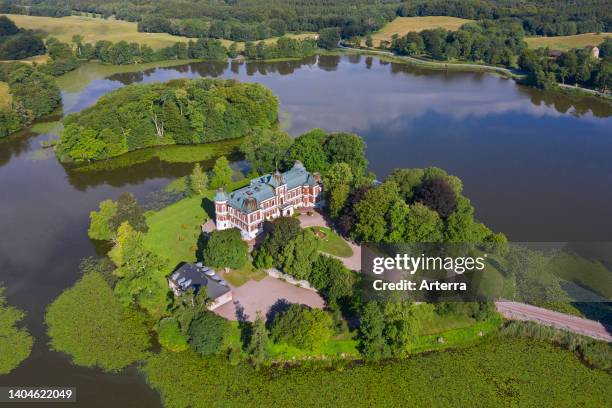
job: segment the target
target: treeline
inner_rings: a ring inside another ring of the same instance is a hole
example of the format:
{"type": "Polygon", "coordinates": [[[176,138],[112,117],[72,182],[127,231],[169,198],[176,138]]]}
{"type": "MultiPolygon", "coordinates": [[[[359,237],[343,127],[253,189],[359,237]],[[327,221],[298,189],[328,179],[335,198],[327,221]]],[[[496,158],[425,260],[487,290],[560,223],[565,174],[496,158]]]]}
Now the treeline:
{"type": "Polygon", "coordinates": [[[20,63],[5,63],[0,65],[0,82],[8,83],[11,96],[11,101],[9,105],[0,109],[0,137],[5,137],[31,124],[34,119],[50,114],[61,105],[61,94],[53,79],[42,72],[26,64],[20,63]]]}
{"type": "Polygon", "coordinates": [[[437,16],[444,15],[476,20],[495,19],[510,19],[520,24],[528,35],[553,36],[575,35],[581,33],[608,31],[612,31],[612,13],[607,0],[583,0],[571,2],[560,0],[545,0],[541,1],[529,0],[463,0],[459,1],[447,0],[436,0],[432,1],[419,0],[405,2],[398,8],[398,16],[437,16]]]}
{"type": "Polygon", "coordinates": [[[94,105],[78,113],[67,116],[64,121],[64,128],[58,148],[59,158],[64,161],[84,161],[104,159],[142,148],[161,145],[203,143],[244,136],[251,128],[269,128],[277,123],[278,100],[274,94],[262,85],[240,83],[230,80],[215,80],[207,79],[187,80],[183,79],[161,84],[133,85],[114,91],[104,96],[94,105]]]}
{"type": "MultiPolygon", "coordinates": [[[[172,34],[198,38],[202,37],[223,38],[235,41],[255,41],[292,32],[318,31],[327,27],[335,27],[340,29],[346,38],[378,30],[387,22],[396,17],[400,1],[380,2],[373,3],[366,0],[337,0],[322,2],[312,2],[272,0],[262,0],[211,2],[203,2],[196,0],[172,0],[168,1],[150,0],[121,0],[109,2],[97,0],[46,0],[35,2],[62,10],[68,6],[76,11],[99,14],[105,17],[114,16],[119,19],[138,22],[140,30],[146,32],[166,32],[172,34]]],[[[14,7],[11,12],[24,13],[23,7],[14,7]]],[[[28,1],[31,5],[35,1],[28,1]]]]}
{"type": "Polygon", "coordinates": [[[400,55],[427,55],[438,60],[459,59],[473,61],[480,61],[494,65],[516,66],[518,58],[528,45],[523,41],[524,32],[519,23],[503,23],[492,21],[486,21],[480,23],[466,24],[456,31],[452,32],[441,28],[408,33],[406,36],[393,38],[389,48],[400,55]]]}
{"type": "Polygon", "coordinates": [[[522,69],[528,76],[522,82],[528,85],[544,89],[556,88],[557,83],[570,83],[607,92],[612,86],[612,39],[606,39],[600,46],[599,59],[594,56],[591,48],[575,49],[562,53],[558,56],[551,56],[550,50],[546,49],[531,50],[523,40],[524,34],[522,26],[516,22],[487,20],[477,23],[467,24],[454,32],[443,29],[435,29],[409,33],[402,37],[395,36],[390,43],[381,45],[400,55],[415,55],[426,56],[439,60],[461,60],[522,69]]]}
{"type": "Polygon", "coordinates": [[[3,0],[0,3],[0,13],[13,14],[25,14],[35,16],[62,17],[71,15],[71,9],[67,2],[61,2],[51,1],[46,3],[38,1],[24,2],[17,3],[13,1],[3,0]]]}
{"type": "Polygon", "coordinates": [[[529,85],[544,89],[550,89],[556,87],[558,83],[576,84],[585,87],[593,88],[607,93],[612,87],[612,39],[607,39],[600,47],[600,60],[594,57],[590,48],[572,50],[562,53],[558,58],[550,57],[548,49],[525,50],[519,60],[519,67],[529,75],[523,82],[529,85]]]}
{"type": "Polygon", "coordinates": [[[44,42],[40,37],[29,30],[19,29],[12,20],[4,16],[0,16],[0,60],[14,60],[23,59],[31,56],[44,54],[46,50],[44,42]]]}

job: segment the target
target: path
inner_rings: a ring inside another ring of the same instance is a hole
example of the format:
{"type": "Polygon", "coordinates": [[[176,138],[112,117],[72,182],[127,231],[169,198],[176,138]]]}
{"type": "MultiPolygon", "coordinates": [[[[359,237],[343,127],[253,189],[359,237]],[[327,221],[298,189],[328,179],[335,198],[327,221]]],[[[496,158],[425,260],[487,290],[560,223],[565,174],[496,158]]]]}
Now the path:
{"type": "Polygon", "coordinates": [[[603,341],[612,342],[612,336],[605,327],[599,322],[538,307],[522,303],[509,301],[496,301],[496,307],[498,312],[507,319],[533,321],[545,325],[587,336],[603,341]]]}

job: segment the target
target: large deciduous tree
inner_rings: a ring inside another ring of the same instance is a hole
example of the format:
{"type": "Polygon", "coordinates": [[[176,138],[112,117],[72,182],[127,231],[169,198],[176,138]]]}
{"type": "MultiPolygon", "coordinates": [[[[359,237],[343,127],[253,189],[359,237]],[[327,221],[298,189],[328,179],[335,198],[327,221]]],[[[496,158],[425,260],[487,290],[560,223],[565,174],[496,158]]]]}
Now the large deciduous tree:
{"type": "Polygon", "coordinates": [[[213,231],[206,242],[202,257],[205,264],[218,268],[226,268],[239,269],[248,261],[248,245],[241,237],[240,231],[233,227],[232,229],[213,231]]]}

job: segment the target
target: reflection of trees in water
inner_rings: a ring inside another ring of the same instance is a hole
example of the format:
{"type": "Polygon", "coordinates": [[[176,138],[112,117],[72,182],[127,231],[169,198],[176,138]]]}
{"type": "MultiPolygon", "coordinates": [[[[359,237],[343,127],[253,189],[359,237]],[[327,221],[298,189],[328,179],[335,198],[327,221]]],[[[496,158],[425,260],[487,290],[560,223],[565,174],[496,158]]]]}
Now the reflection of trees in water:
{"type": "Polygon", "coordinates": [[[24,130],[9,136],[0,139],[0,167],[1,167],[8,163],[13,156],[19,155],[30,150],[30,141],[36,134],[28,130],[24,130]]]}
{"type": "Polygon", "coordinates": [[[275,73],[282,75],[288,75],[293,73],[305,65],[311,65],[316,63],[316,57],[315,55],[297,60],[271,61],[272,62],[261,61],[250,61],[245,63],[246,69],[246,75],[251,76],[256,74],[265,75],[275,73]]]}
{"type": "Polygon", "coordinates": [[[371,69],[373,62],[373,58],[371,56],[367,56],[369,57],[366,57],[365,62],[366,69],[371,69]]]}
{"type": "Polygon", "coordinates": [[[183,66],[187,69],[186,73],[191,67],[191,71],[203,77],[218,77],[223,75],[230,64],[226,61],[207,61],[203,62],[199,62],[183,66]]]}
{"type": "Polygon", "coordinates": [[[340,61],[341,57],[337,55],[320,55],[318,59],[318,67],[323,70],[326,71],[336,71],[340,61]]]}
{"type": "Polygon", "coordinates": [[[524,86],[518,86],[519,93],[526,95],[534,105],[539,106],[543,105],[548,107],[552,107],[558,112],[563,114],[570,113],[578,118],[591,112],[595,117],[602,118],[608,117],[612,115],[612,104],[606,101],[601,100],[597,97],[585,95],[574,95],[558,91],[545,91],[524,86]]]}
{"type": "MultiPolygon", "coordinates": [[[[174,163],[164,161],[153,155],[155,148],[129,153],[119,157],[102,162],[96,162],[94,166],[90,166],[86,169],[67,164],[63,165],[69,182],[76,189],[80,191],[103,184],[107,184],[114,187],[121,187],[134,184],[140,184],[150,179],[161,178],[175,179],[190,174],[195,163],[174,163]]],[[[225,156],[232,162],[242,160],[242,155],[235,149],[225,156]]],[[[212,169],[217,157],[199,162],[204,170],[212,169]]]]}
{"type": "Polygon", "coordinates": [[[132,72],[114,74],[106,78],[113,81],[117,81],[124,85],[128,85],[137,82],[142,82],[144,79],[144,73],[149,70],[144,70],[146,71],[132,72]]]}

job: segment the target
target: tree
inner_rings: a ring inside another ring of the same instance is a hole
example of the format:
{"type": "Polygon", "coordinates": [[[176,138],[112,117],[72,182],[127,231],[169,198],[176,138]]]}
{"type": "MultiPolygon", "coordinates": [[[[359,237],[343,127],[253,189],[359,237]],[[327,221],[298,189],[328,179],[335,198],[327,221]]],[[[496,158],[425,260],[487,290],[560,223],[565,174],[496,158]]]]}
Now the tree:
{"type": "Polygon", "coordinates": [[[287,243],[276,260],[277,263],[284,272],[298,279],[308,279],[312,270],[312,266],[318,255],[319,245],[318,241],[311,230],[303,230],[294,238],[287,243]]]}
{"type": "Polygon", "coordinates": [[[359,348],[362,355],[367,359],[376,361],[389,356],[389,349],[384,337],[384,332],[385,326],[384,315],[378,302],[374,301],[366,302],[360,317],[359,334],[359,348]]]}
{"type": "Polygon", "coordinates": [[[18,28],[12,20],[5,16],[0,16],[0,37],[7,36],[15,35],[19,32],[18,28]]]}
{"type": "Polygon", "coordinates": [[[196,196],[194,195],[202,196],[206,192],[208,183],[208,177],[201,167],[199,163],[196,163],[192,171],[191,175],[188,176],[187,183],[187,190],[189,195],[196,196]]]}
{"type": "Polygon", "coordinates": [[[372,35],[370,34],[369,33],[366,37],[365,41],[365,45],[368,47],[373,47],[374,44],[373,43],[372,35]]]}
{"type": "Polygon", "coordinates": [[[99,211],[94,211],[90,212],[90,226],[88,230],[88,235],[91,239],[100,240],[110,240],[116,235],[116,229],[113,229],[111,222],[116,215],[118,206],[117,203],[111,200],[105,200],[99,203],[99,211]]]}
{"type": "Polygon", "coordinates": [[[210,188],[215,189],[229,185],[231,183],[233,171],[229,164],[229,162],[226,157],[222,156],[217,159],[213,168],[210,180],[210,188]]]}
{"type": "MultiPolygon", "coordinates": [[[[18,326],[25,316],[24,312],[8,305],[4,294],[5,288],[0,284],[0,350],[4,350],[0,355],[0,375],[8,374],[30,355],[34,340],[27,330],[18,326]]],[[[2,22],[0,16],[0,23],[2,22]]]]}
{"type": "Polygon", "coordinates": [[[438,214],[421,203],[417,202],[411,206],[406,219],[405,234],[404,238],[405,242],[424,243],[441,242],[443,237],[443,223],[438,214]]]}
{"type": "Polygon", "coordinates": [[[265,325],[265,321],[261,311],[257,311],[255,320],[247,351],[248,351],[252,362],[257,366],[261,365],[269,359],[269,342],[268,331],[265,325]]]}
{"type": "Polygon", "coordinates": [[[339,259],[323,255],[319,255],[312,268],[311,274],[309,278],[309,282],[322,293],[328,304],[336,304],[341,299],[352,295],[355,279],[353,274],[339,259]]]}
{"type": "Polygon", "coordinates": [[[287,152],[293,142],[293,138],[285,132],[276,130],[266,130],[256,129],[247,135],[240,148],[244,154],[246,159],[254,171],[260,174],[274,172],[286,157],[287,152]]]}
{"type": "Polygon", "coordinates": [[[276,315],[271,325],[271,335],[275,342],[283,342],[296,347],[309,350],[317,350],[319,347],[330,339],[333,333],[333,322],[330,315],[325,311],[318,309],[313,309],[292,303],[287,310],[276,315]]]}
{"type": "Polygon", "coordinates": [[[337,218],[339,216],[347,201],[350,193],[350,188],[344,184],[340,184],[332,188],[332,189],[328,194],[328,207],[330,214],[333,218],[337,218]]]}
{"type": "Polygon", "coordinates": [[[339,185],[343,185],[350,186],[353,180],[353,176],[351,168],[349,165],[343,162],[336,162],[331,165],[327,170],[324,177],[324,184],[326,189],[332,190],[339,185]]]}
{"type": "Polygon", "coordinates": [[[131,305],[136,304],[147,311],[153,316],[160,317],[166,310],[169,304],[167,283],[164,272],[167,268],[167,261],[144,248],[144,239],[142,233],[134,230],[126,220],[118,229],[115,244],[108,254],[117,267],[113,274],[118,278],[114,288],[115,294],[124,305],[131,305]]]}
{"type": "Polygon", "coordinates": [[[190,323],[189,329],[189,343],[194,351],[202,355],[210,355],[217,354],[221,352],[230,329],[228,321],[221,317],[209,311],[204,311],[190,323]]]}
{"type": "Polygon", "coordinates": [[[324,143],[324,149],[327,154],[329,163],[337,163],[342,162],[347,164],[351,169],[352,174],[355,178],[365,174],[368,162],[365,156],[365,143],[362,138],[355,134],[349,133],[330,133],[327,137],[324,143]]]}
{"type": "Polygon", "coordinates": [[[241,237],[240,231],[236,228],[213,231],[207,241],[202,255],[204,263],[216,268],[223,268],[228,267],[234,269],[239,269],[248,261],[248,245],[241,237]]]}
{"type": "Polygon", "coordinates": [[[340,31],[336,28],[325,28],[320,30],[319,37],[317,43],[319,47],[326,49],[332,49],[337,47],[340,40],[340,31]]]}
{"type": "Polygon", "coordinates": [[[405,356],[408,351],[408,346],[414,341],[418,334],[420,328],[419,321],[416,315],[416,307],[413,303],[405,301],[387,301],[384,306],[384,314],[385,328],[384,333],[387,344],[389,345],[390,351],[394,356],[405,356]]]}
{"type": "Polygon", "coordinates": [[[264,228],[268,234],[262,246],[271,257],[276,260],[278,259],[283,249],[287,243],[295,238],[301,231],[300,222],[298,219],[291,217],[278,217],[272,222],[266,222],[264,228]]]}
{"type": "Polygon", "coordinates": [[[456,196],[451,186],[443,178],[436,178],[432,179],[426,179],[417,190],[415,196],[415,200],[422,203],[439,214],[441,218],[447,218],[454,210],[456,206],[456,196]]]}
{"type": "Polygon", "coordinates": [[[288,151],[286,165],[289,166],[297,160],[301,161],[307,170],[311,172],[325,172],[329,164],[326,153],[323,146],[326,136],[326,132],[321,129],[314,129],[301,135],[295,139],[288,151]]]}
{"type": "Polygon", "coordinates": [[[110,221],[110,228],[115,231],[122,223],[127,222],[137,231],[142,232],[148,232],[148,227],[143,208],[139,205],[135,196],[132,193],[126,192],[119,196],[117,203],[117,209],[115,214],[110,221]]]}
{"type": "Polygon", "coordinates": [[[99,367],[105,371],[118,371],[136,361],[144,359],[150,346],[150,337],[142,315],[124,306],[115,298],[111,289],[100,273],[87,273],[73,287],[66,290],[50,305],[45,316],[51,349],[65,353],[71,356],[75,364],[87,367],[99,367]]]}

